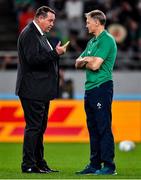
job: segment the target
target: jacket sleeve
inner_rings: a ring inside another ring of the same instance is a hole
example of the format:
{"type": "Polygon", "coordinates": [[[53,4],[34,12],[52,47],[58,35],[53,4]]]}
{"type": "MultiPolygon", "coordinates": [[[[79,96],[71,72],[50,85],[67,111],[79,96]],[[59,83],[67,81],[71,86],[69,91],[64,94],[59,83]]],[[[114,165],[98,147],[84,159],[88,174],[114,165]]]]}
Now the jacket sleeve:
{"type": "Polygon", "coordinates": [[[59,55],[57,53],[55,49],[50,51],[46,50],[48,49],[46,48],[41,45],[37,36],[34,32],[28,33],[30,32],[26,33],[19,39],[19,43],[23,51],[23,52],[28,64],[32,66],[32,65],[36,66],[34,65],[45,65],[49,63],[49,61],[55,61],[59,59],[59,55]]]}

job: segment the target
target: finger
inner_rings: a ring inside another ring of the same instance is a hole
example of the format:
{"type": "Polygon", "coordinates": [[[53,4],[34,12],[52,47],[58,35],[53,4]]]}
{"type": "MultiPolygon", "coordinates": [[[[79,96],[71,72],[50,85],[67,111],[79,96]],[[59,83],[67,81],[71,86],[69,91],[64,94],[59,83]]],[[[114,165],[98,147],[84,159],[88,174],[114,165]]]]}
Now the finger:
{"type": "Polygon", "coordinates": [[[62,45],[61,44],[61,41],[59,41],[57,45],[58,46],[62,45]]]}
{"type": "Polygon", "coordinates": [[[83,57],[83,61],[86,61],[87,59],[87,57],[83,57]]]}

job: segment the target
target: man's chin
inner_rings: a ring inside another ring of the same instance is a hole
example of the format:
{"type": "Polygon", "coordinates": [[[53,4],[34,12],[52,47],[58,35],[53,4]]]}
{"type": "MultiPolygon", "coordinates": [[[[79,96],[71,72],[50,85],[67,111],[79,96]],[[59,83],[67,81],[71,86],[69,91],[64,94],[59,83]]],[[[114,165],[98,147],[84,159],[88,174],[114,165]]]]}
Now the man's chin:
{"type": "Polygon", "coordinates": [[[92,34],[92,31],[90,30],[87,31],[89,32],[87,33],[92,34]]]}
{"type": "Polygon", "coordinates": [[[47,32],[48,32],[52,29],[49,28],[44,31],[47,32]]]}

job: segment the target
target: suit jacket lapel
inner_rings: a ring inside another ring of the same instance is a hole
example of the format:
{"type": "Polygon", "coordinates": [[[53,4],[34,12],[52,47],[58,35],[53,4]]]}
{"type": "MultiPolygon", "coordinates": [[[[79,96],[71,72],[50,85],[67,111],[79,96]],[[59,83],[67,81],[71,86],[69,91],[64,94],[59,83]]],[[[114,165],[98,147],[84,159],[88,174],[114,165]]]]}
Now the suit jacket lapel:
{"type": "MultiPolygon", "coordinates": [[[[29,22],[29,27],[34,31],[40,36],[41,40],[47,48],[47,49],[52,50],[49,44],[48,44],[46,35],[41,35],[41,34],[36,27],[32,21],[30,24],[29,22]]],[[[55,61],[53,62],[54,66],[55,69],[57,74],[58,74],[58,72],[59,62],[55,61]]]]}

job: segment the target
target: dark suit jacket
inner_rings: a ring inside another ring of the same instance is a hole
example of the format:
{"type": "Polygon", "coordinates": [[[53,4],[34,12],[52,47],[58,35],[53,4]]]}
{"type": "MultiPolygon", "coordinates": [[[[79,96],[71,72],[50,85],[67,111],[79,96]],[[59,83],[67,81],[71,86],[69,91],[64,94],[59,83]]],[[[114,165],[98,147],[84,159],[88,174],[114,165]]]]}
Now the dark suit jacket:
{"type": "Polygon", "coordinates": [[[25,28],[21,33],[18,39],[18,44],[17,44],[19,60],[18,69],[16,88],[16,95],[19,95],[19,97],[36,100],[47,101],[53,99],[57,97],[58,83],[59,79],[58,81],[59,75],[58,77],[59,61],[59,56],[54,48],[52,51],[46,40],[44,36],[43,37],[35,26],[33,22],[28,25],[25,28]]]}

